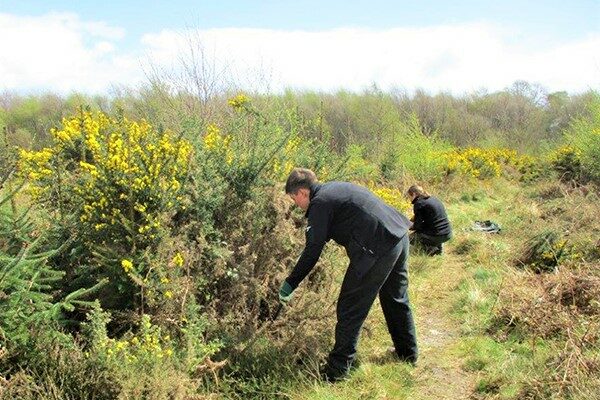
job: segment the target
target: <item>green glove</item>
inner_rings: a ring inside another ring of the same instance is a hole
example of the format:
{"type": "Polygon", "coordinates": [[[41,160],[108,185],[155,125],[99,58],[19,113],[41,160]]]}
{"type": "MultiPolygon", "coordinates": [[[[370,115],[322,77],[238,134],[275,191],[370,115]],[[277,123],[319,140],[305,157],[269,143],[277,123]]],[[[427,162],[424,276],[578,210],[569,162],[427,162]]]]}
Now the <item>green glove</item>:
{"type": "Polygon", "coordinates": [[[293,290],[294,290],[291,286],[287,281],[284,281],[279,291],[279,299],[281,303],[281,304],[286,305],[291,299],[293,294],[293,290]]]}

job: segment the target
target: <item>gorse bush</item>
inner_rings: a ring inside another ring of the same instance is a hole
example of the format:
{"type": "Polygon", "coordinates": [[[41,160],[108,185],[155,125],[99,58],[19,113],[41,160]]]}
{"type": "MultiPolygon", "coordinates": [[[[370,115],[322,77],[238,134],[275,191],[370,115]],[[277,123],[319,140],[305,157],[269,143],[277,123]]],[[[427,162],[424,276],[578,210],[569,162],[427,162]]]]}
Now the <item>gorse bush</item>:
{"type": "Polygon", "coordinates": [[[163,273],[151,269],[151,264],[143,255],[144,251],[156,247],[164,233],[163,219],[180,207],[184,182],[187,177],[191,145],[168,131],[158,131],[145,122],[132,122],[123,117],[112,118],[104,114],[81,110],[77,116],[63,120],[62,128],[51,130],[53,146],[37,151],[20,150],[19,174],[27,180],[29,192],[63,223],[63,228],[76,238],[73,262],[84,264],[76,273],[88,281],[108,277],[115,293],[129,299],[139,291],[132,283],[143,288],[141,282],[160,283],[163,273]]]}
{"type": "MultiPolygon", "coordinates": [[[[189,379],[218,372],[203,367],[212,364],[211,357],[233,357],[240,362],[239,345],[255,335],[304,358],[319,358],[324,341],[324,327],[332,316],[312,301],[324,287],[329,275],[322,272],[313,274],[305,291],[301,314],[289,322],[289,331],[258,331],[275,312],[277,289],[296,259],[291,248],[300,246],[301,230],[296,230],[297,221],[280,189],[273,189],[298,163],[313,168],[323,180],[351,173],[347,159],[329,151],[327,145],[301,136],[302,128],[315,122],[301,119],[295,110],[284,108],[276,118],[267,118],[243,95],[230,99],[231,118],[225,122],[207,124],[204,129],[179,135],[155,128],[146,122],[82,110],[52,131],[53,145],[39,150],[21,150],[19,160],[19,174],[33,203],[51,217],[47,223],[56,233],[55,240],[64,242],[60,253],[53,253],[47,264],[56,270],[55,293],[79,293],[90,286],[100,290],[89,297],[101,301],[101,308],[82,303],[68,309],[69,328],[79,332],[90,358],[118,382],[120,393],[138,397],[151,390],[154,398],[165,398],[168,388],[160,385],[161,372],[167,371],[189,389],[189,379]],[[309,329],[298,336],[300,324],[309,329]],[[315,320],[307,323],[305,313],[315,320]]],[[[70,343],[76,350],[81,345],[70,343]]]]}
{"type": "Polygon", "coordinates": [[[198,167],[207,175],[215,172],[226,185],[228,190],[240,200],[245,201],[251,198],[253,190],[270,186],[285,179],[294,166],[301,165],[314,169],[322,180],[334,177],[343,169],[343,159],[329,152],[327,140],[321,141],[302,136],[302,132],[310,127],[316,121],[303,119],[296,109],[283,104],[269,116],[255,106],[249,97],[243,94],[239,94],[227,101],[232,110],[232,114],[225,124],[220,125],[212,123],[208,124],[203,134],[202,142],[196,144],[198,167]]]}
{"type": "Polygon", "coordinates": [[[166,329],[154,323],[149,315],[143,315],[139,322],[136,331],[129,331],[117,339],[108,336],[107,325],[110,321],[110,315],[102,310],[97,302],[83,325],[83,332],[88,343],[88,351],[93,354],[96,360],[109,369],[115,371],[121,381],[133,381],[136,376],[144,375],[145,371],[157,368],[168,368],[172,370],[180,369],[186,373],[194,372],[196,368],[217,351],[220,346],[218,342],[206,343],[199,339],[203,333],[203,329],[196,329],[195,321],[199,318],[189,313],[190,319],[185,321],[185,327],[178,332],[175,336],[171,336],[166,329]],[[195,341],[190,347],[188,341],[195,341]]]}
{"type": "Polygon", "coordinates": [[[508,175],[512,172],[518,172],[525,173],[534,161],[528,156],[520,155],[514,150],[503,148],[495,148],[487,149],[472,147],[463,149],[456,149],[443,154],[443,158],[446,160],[445,169],[447,175],[458,174],[478,179],[485,179],[499,177],[504,173],[508,175]]]}
{"type": "Polygon", "coordinates": [[[526,244],[522,255],[517,261],[517,265],[531,270],[537,272],[549,272],[553,271],[560,265],[566,261],[576,257],[573,246],[568,244],[567,240],[563,238],[557,233],[553,231],[545,231],[531,238],[526,244]]]}
{"type": "Polygon", "coordinates": [[[58,210],[73,213],[78,217],[83,230],[87,231],[90,242],[112,241],[129,243],[129,247],[145,247],[153,241],[160,225],[158,214],[165,210],[176,208],[183,182],[186,177],[191,145],[168,132],[158,132],[145,122],[132,122],[123,117],[114,119],[102,113],[93,114],[82,110],[79,116],[63,120],[63,128],[51,130],[54,141],[53,147],[37,151],[21,150],[21,173],[29,179],[30,189],[37,198],[50,204],[57,203],[58,210]]]}
{"type": "Polygon", "coordinates": [[[584,177],[581,162],[581,151],[571,146],[565,145],[555,150],[549,155],[550,163],[553,169],[558,173],[560,180],[565,181],[572,181],[581,182],[584,177]]]}

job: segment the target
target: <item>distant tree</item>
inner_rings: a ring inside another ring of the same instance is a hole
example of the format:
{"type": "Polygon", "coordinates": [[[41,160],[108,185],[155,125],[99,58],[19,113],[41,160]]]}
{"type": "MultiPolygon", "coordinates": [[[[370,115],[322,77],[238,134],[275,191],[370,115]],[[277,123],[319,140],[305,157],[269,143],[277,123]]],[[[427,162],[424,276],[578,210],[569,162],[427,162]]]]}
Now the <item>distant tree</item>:
{"type": "Polygon", "coordinates": [[[571,96],[565,90],[548,94],[546,110],[548,121],[547,129],[549,134],[553,139],[558,140],[561,138],[561,134],[568,128],[574,119],[590,117],[590,109],[589,105],[595,101],[597,94],[593,91],[588,91],[581,94],[571,96]]]}
{"type": "Polygon", "coordinates": [[[542,107],[546,105],[548,96],[547,91],[542,85],[535,83],[531,83],[521,80],[517,80],[513,84],[507,91],[517,96],[521,96],[529,99],[531,103],[539,107],[542,107]]]}

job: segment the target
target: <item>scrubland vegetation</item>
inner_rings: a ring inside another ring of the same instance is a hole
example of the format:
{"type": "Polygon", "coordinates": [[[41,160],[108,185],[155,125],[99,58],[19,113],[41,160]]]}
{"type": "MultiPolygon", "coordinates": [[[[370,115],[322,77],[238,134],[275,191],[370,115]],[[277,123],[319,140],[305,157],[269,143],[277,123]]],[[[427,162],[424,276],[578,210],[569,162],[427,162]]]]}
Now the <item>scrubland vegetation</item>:
{"type": "Polygon", "coordinates": [[[154,80],[146,87],[105,97],[2,94],[0,101],[0,186],[0,398],[52,399],[355,398],[600,399],[600,241],[599,185],[600,181],[600,97],[593,91],[581,94],[547,93],[540,87],[519,81],[505,91],[467,95],[383,93],[376,88],[360,93],[285,93],[280,95],[175,90],[166,83],[154,80]],[[329,386],[317,377],[318,364],[332,345],[337,290],[347,262],[343,250],[331,244],[290,305],[275,319],[278,289],[303,247],[303,215],[283,193],[283,182],[294,165],[312,168],[321,180],[350,180],[367,186],[387,202],[410,215],[410,204],[403,194],[410,183],[419,182],[445,201],[456,233],[442,258],[411,254],[411,289],[423,356],[415,369],[386,357],[387,332],[375,305],[360,343],[361,366],[347,382],[329,386]],[[469,230],[474,220],[493,219],[503,227],[501,235],[487,235],[469,230]]]}

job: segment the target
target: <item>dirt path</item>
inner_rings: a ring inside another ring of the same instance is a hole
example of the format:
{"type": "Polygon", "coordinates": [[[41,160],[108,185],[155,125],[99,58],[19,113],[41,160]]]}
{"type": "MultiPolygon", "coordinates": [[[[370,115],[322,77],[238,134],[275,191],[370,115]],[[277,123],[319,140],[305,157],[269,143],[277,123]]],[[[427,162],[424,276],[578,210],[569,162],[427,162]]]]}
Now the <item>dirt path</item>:
{"type": "Polygon", "coordinates": [[[451,315],[451,310],[456,300],[456,292],[461,280],[466,274],[464,266],[460,260],[451,254],[445,254],[441,260],[436,260],[436,265],[425,265],[424,270],[416,274],[412,284],[413,301],[416,312],[416,319],[420,349],[420,357],[418,365],[414,372],[416,384],[414,388],[414,399],[468,399],[473,392],[476,376],[463,370],[462,366],[463,362],[458,351],[460,336],[460,322],[455,320],[451,315]]]}

